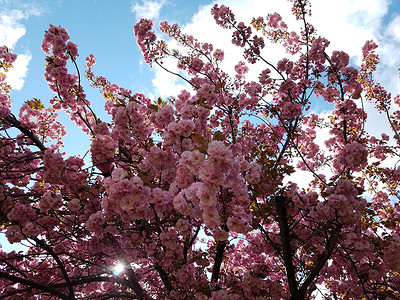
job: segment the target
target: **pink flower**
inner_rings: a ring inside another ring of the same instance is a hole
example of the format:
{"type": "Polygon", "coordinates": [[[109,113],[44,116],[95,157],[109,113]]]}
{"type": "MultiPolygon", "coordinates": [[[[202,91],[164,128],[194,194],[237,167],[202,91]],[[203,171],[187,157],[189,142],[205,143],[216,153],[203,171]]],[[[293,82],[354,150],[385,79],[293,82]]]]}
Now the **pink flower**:
{"type": "Polygon", "coordinates": [[[153,23],[151,20],[145,19],[141,19],[139,22],[134,25],[134,33],[136,37],[138,40],[139,41],[143,40],[147,36],[149,31],[153,28],[153,23]]]}
{"type": "Polygon", "coordinates": [[[118,145],[118,143],[112,139],[112,137],[108,135],[96,135],[93,139],[91,148],[90,150],[92,154],[92,159],[95,166],[102,172],[108,172],[111,170],[112,160],[114,156],[115,151],[118,145]]]}
{"type": "Polygon", "coordinates": [[[218,212],[214,206],[208,206],[210,207],[205,207],[203,210],[203,218],[205,225],[209,228],[214,228],[219,225],[219,216],[218,212]]]}
{"type": "Polygon", "coordinates": [[[175,197],[173,201],[173,204],[176,210],[180,213],[184,215],[190,215],[192,212],[193,208],[192,206],[186,199],[183,192],[181,192],[176,196],[175,197]]]}
{"type": "Polygon", "coordinates": [[[235,20],[234,14],[232,12],[228,7],[223,5],[219,6],[215,4],[212,9],[211,12],[217,24],[223,27],[224,28],[229,28],[236,23],[235,20]]]}
{"type": "Polygon", "coordinates": [[[12,225],[8,226],[6,233],[5,233],[8,240],[11,244],[20,242],[25,239],[25,238],[18,225],[12,225]]]}
{"type": "Polygon", "coordinates": [[[279,61],[277,65],[277,69],[282,72],[287,72],[285,73],[290,74],[293,67],[293,62],[287,59],[283,59],[279,61]]]}
{"type": "Polygon", "coordinates": [[[32,222],[28,222],[23,226],[22,231],[24,234],[25,235],[29,237],[35,237],[40,234],[40,227],[36,224],[32,222]]]}
{"type": "Polygon", "coordinates": [[[81,204],[79,199],[75,198],[71,199],[68,203],[68,208],[69,208],[71,212],[76,212],[81,208],[81,204]]]}
{"type": "Polygon", "coordinates": [[[217,202],[217,193],[213,186],[206,184],[202,183],[204,184],[199,185],[198,189],[196,193],[196,194],[200,201],[200,205],[203,210],[207,208],[208,207],[215,207],[215,206],[217,202]]]}
{"type": "Polygon", "coordinates": [[[229,236],[229,232],[228,232],[224,230],[215,230],[213,234],[215,240],[218,241],[223,241],[227,240],[229,236]]]}
{"type": "Polygon", "coordinates": [[[378,47],[376,43],[374,43],[371,39],[370,41],[366,41],[363,47],[362,46],[363,57],[364,59],[373,51],[378,47]]]}
{"type": "Polygon", "coordinates": [[[222,61],[224,58],[224,51],[223,51],[220,49],[216,49],[214,52],[214,56],[213,56],[215,60],[220,61],[222,61]]]}
{"type": "Polygon", "coordinates": [[[247,73],[249,69],[248,68],[245,64],[244,62],[240,62],[235,66],[235,70],[238,74],[239,75],[243,75],[247,73]]]}
{"type": "Polygon", "coordinates": [[[104,217],[102,212],[100,211],[97,212],[91,215],[86,223],[86,228],[90,231],[98,235],[102,235],[103,231],[102,225],[105,223],[104,217]]]}
{"type": "Polygon", "coordinates": [[[227,225],[229,229],[230,230],[239,233],[247,233],[249,230],[249,224],[247,220],[235,216],[233,217],[229,217],[227,221],[227,225]]]}
{"type": "Polygon", "coordinates": [[[170,123],[175,121],[174,115],[174,111],[173,107],[169,105],[166,105],[157,111],[152,113],[150,119],[157,126],[160,128],[166,128],[170,123]]]}
{"type": "Polygon", "coordinates": [[[200,58],[196,57],[194,57],[191,62],[191,65],[190,65],[193,70],[192,69],[193,73],[194,74],[198,72],[201,72],[203,68],[204,64],[204,63],[200,58]]]}
{"type": "Polygon", "coordinates": [[[349,56],[347,53],[340,51],[333,51],[331,58],[331,61],[334,66],[339,70],[343,69],[344,68],[348,65],[349,61],[349,56]]]}
{"type": "Polygon", "coordinates": [[[50,149],[46,149],[44,155],[43,159],[44,169],[45,167],[44,178],[45,180],[51,183],[61,183],[62,176],[65,170],[65,164],[61,153],[57,152],[54,152],[50,149]]]}
{"type": "Polygon", "coordinates": [[[25,223],[33,219],[36,215],[36,214],[33,208],[28,204],[22,204],[18,202],[17,202],[14,207],[7,215],[7,217],[10,222],[25,223]]]}
{"type": "Polygon", "coordinates": [[[258,163],[252,162],[249,166],[249,170],[245,177],[248,183],[249,182],[251,184],[255,184],[259,182],[261,173],[261,167],[258,163]]]}
{"type": "Polygon", "coordinates": [[[8,116],[11,112],[11,111],[8,107],[2,106],[0,106],[0,118],[4,118],[8,116]]]}
{"type": "Polygon", "coordinates": [[[88,69],[92,68],[95,64],[96,63],[95,58],[93,54],[91,54],[85,59],[86,63],[86,68],[88,69]]]}
{"type": "Polygon", "coordinates": [[[128,174],[126,170],[122,168],[117,168],[113,170],[112,175],[112,179],[116,181],[123,179],[126,177],[127,177],[128,174]]]}
{"type": "Polygon", "coordinates": [[[195,128],[195,124],[192,120],[186,119],[182,120],[181,119],[178,123],[179,129],[178,129],[181,135],[185,137],[189,137],[192,133],[192,132],[195,128]]]}
{"type": "Polygon", "coordinates": [[[268,21],[267,25],[275,29],[277,29],[279,27],[279,23],[282,19],[282,17],[277,13],[273,13],[275,14],[270,14],[268,17],[268,21]]]}
{"type": "Polygon", "coordinates": [[[368,151],[365,147],[365,146],[355,141],[351,143],[347,144],[341,149],[337,158],[338,163],[342,165],[350,167],[350,168],[362,166],[367,164],[368,152],[368,151]]]}
{"type": "Polygon", "coordinates": [[[66,46],[66,49],[71,56],[75,58],[76,57],[78,56],[78,49],[77,45],[71,42],[68,42],[66,46]]]}

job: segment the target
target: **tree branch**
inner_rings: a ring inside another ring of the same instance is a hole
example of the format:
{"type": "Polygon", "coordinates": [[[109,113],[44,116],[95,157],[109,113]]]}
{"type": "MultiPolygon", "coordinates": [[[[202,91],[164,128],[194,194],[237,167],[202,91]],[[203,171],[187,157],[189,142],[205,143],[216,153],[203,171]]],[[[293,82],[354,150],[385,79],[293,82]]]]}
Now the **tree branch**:
{"type": "Polygon", "coordinates": [[[43,144],[33,132],[29,129],[25,127],[18,121],[14,115],[10,114],[9,117],[5,117],[4,120],[6,120],[11,126],[16,128],[26,136],[30,139],[31,139],[34,144],[42,151],[44,151],[47,149],[46,148],[43,144]]]}
{"type": "Polygon", "coordinates": [[[19,283],[30,287],[36,289],[46,292],[52,295],[62,299],[69,300],[69,296],[66,295],[60,292],[59,289],[56,289],[48,285],[44,285],[24,278],[19,277],[3,272],[0,271],[0,278],[2,278],[10,281],[15,283],[19,283]]]}
{"type": "Polygon", "coordinates": [[[73,300],[75,299],[73,287],[71,284],[68,274],[63,263],[60,258],[53,250],[50,246],[49,246],[43,241],[36,238],[32,238],[39,246],[40,247],[47,251],[53,258],[56,262],[60,270],[67,285],[69,293],[70,294],[69,299],[73,300]]]}
{"type": "Polygon", "coordinates": [[[276,211],[280,230],[280,234],[282,242],[283,258],[286,270],[290,293],[291,295],[290,300],[301,300],[299,290],[297,285],[296,276],[296,272],[293,263],[292,259],[292,255],[290,235],[290,231],[288,223],[287,210],[285,201],[285,197],[281,196],[276,196],[275,201],[276,211]]]}
{"type": "Polygon", "coordinates": [[[219,280],[219,276],[224,254],[225,248],[227,244],[227,241],[218,241],[216,249],[216,253],[215,257],[214,264],[212,272],[211,282],[215,282],[215,283],[219,280]]]}
{"type": "Polygon", "coordinates": [[[322,255],[319,256],[315,266],[310,273],[299,289],[300,293],[301,296],[304,297],[307,290],[310,285],[318,275],[321,270],[328,260],[332,254],[338,243],[339,232],[340,233],[343,226],[344,225],[340,225],[336,227],[335,227],[332,232],[330,238],[328,239],[325,251],[322,255]]]}

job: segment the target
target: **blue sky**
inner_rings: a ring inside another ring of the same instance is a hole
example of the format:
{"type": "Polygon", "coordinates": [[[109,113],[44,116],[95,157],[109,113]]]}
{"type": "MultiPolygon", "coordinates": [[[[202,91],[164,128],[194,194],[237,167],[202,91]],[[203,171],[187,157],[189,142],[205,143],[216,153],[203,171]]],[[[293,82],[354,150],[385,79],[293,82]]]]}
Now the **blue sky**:
{"type": "MultiPolygon", "coordinates": [[[[142,0],[138,1],[126,0],[110,1],[101,0],[0,0],[0,44],[5,44],[20,56],[15,66],[15,73],[10,73],[9,81],[12,85],[13,112],[17,113],[23,101],[38,97],[45,103],[53,96],[43,78],[45,56],[40,47],[44,32],[50,24],[64,26],[68,31],[72,40],[79,48],[78,64],[83,72],[85,58],[92,53],[96,57],[97,63],[94,70],[97,75],[102,75],[123,87],[138,92],[143,92],[149,97],[154,97],[176,95],[184,86],[174,78],[157,68],[149,68],[143,61],[133,33],[133,25],[142,17],[152,18],[156,25],[165,20],[182,25],[184,30],[202,41],[215,43],[216,47],[225,50],[226,61],[223,65],[229,72],[241,58],[240,49],[230,45],[230,34],[214,24],[209,10],[215,2],[230,6],[239,21],[250,22],[252,17],[264,16],[275,11],[280,13],[291,29],[298,29],[298,25],[290,15],[290,3],[284,0],[228,0],[222,1],[200,0],[142,0]]],[[[382,63],[376,77],[393,93],[400,92],[397,69],[400,65],[400,57],[397,52],[400,47],[400,0],[312,0],[313,10],[312,22],[320,34],[331,40],[331,50],[343,50],[349,53],[354,64],[360,63],[361,47],[367,39],[374,39],[380,46],[379,51],[382,63]]],[[[65,148],[69,155],[84,154],[88,148],[89,138],[77,131],[71,131],[64,140],[65,148]]],[[[101,112],[104,102],[99,92],[90,89],[86,82],[86,92],[96,111],[101,112]]],[[[269,60],[273,62],[287,55],[278,47],[270,47],[265,50],[269,60]]],[[[63,116],[62,120],[70,129],[74,126],[63,116]]],[[[252,69],[254,78],[257,76],[257,66],[252,69]]],[[[324,106],[316,106],[316,109],[323,110],[324,106]]],[[[375,121],[373,130],[379,129],[375,121]]],[[[386,129],[382,124],[381,131],[386,129]]]]}

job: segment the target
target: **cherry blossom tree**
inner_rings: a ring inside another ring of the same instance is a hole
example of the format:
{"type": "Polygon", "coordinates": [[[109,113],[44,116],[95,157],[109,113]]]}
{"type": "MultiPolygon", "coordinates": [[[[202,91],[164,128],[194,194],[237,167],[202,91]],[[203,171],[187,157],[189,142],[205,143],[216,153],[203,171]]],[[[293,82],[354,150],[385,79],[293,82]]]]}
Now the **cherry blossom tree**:
{"type": "Polygon", "coordinates": [[[349,54],[330,48],[328,39],[322,38],[308,21],[311,10],[308,0],[291,0],[298,27],[292,32],[278,13],[255,18],[248,24],[236,20],[233,12],[226,6],[215,5],[211,12],[216,22],[232,35],[232,43],[243,49],[243,60],[237,63],[234,75],[223,70],[224,51],[183,32],[178,25],[162,22],[159,29],[179,44],[179,49],[172,49],[154,33],[152,21],[143,19],[134,26],[134,33],[147,63],[165,68],[163,61],[174,58],[179,69],[175,74],[187,83],[187,89],[166,99],[151,100],[145,96],[120,87],[94,72],[95,59],[93,55],[87,56],[84,76],[105,98],[105,111],[113,121],[107,123],[100,119],[101,113],[93,110],[81,83],[84,79],[78,67],[78,49],[64,28],[51,25],[45,34],[42,47],[47,56],[44,76],[55,95],[47,105],[35,97],[21,105],[18,117],[12,113],[6,74],[17,56],[4,47],[0,48],[1,85],[0,104],[0,227],[10,243],[25,243],[29,250],[6,252],[0,249],[0,299],[315,299],[400,299],[400,217],[399,194],[400,168],[396,164],[400,151],[400,96],[393,97],[372,77],[379,61],[375,42],[367,41],[362,49],[363,61],[360,67],[349,66],[349,54]],[[66,112],[74,123],[91,139],[91,147],[82,152],[82,156],[69,156],[60,150],[67,130],[57,119],[59,110],[66,112]],[[370,135],[363,129],[368,116],[362,107],[365,100],[373,103],[386,119],[392,131],[379,137],[370,135]],[[263,49],[266,43],[279,43],[287,51],[278,63],[271,62],[263,49]],[[313,101],[328,102],[333,108],[328,119],[308,111],[313,101]],[[249,79],[249,67],[256,65],[262,70],[255,82],[249,79]],[[292,179],[298,174],[308,174],[311,179],[304,186],[292,179]],[[86,150],[91,159],[85,159],[86,150]]]}

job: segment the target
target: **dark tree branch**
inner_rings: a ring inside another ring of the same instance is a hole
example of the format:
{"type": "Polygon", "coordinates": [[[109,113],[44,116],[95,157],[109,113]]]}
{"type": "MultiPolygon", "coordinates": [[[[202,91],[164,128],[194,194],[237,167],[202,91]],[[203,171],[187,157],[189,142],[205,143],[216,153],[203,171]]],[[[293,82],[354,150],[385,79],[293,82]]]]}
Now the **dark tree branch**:
{"type": "Polygon", "coordinates": [[[216,249],[216,253],[215,257],[214,264],[212,272],[211,282],[215,282],[216,283],[219,279],[220,271],[222,263],[226,245],[227,245],[227,241],[218,241],[216,249]]]}
{"type": "Polygon", "coordinates": [[[147,296],[137,279],[137,278],[131,266],[128,262],[124,251],[119,245],[118,241],[111,235],[109,235],[109,237],[114,246],[116,247],[117,255],[120,259],[120,262],[124,264],[125,267],[126,265],[126,271],[128,276],[128,280],[127,282],[129,287],[133,289],[133,290],[136,294],[139,300],[140,299],[147,299],[147,296]]]}
{"type": "Polygon", "coordinates": [[[4,120],[8,122],[9,125],[16,128],[27,137],[32,140],[32,141],[41,151],[45,151],[47,149],[46,148],[43,144],[33,132],[29,129],[25,127],[18,121],[14,115],[10,114],[9,116],[4,118],[4,120]]]}
{"type": "Polygon", "coordinates": [[[172,286],[170,278],[169,278],[167,273],[164,269],[163,271],[162,267],[158,264],[157,263],[154,265],[155,269],[159,275],[164,285],[168,292],[170,292],[173,290],[173,286],[172,286]]]}
{"type": "Polygon", "coordinates": [[[5,272],[0,272],[0,278],[2,278],[10,281],[14,283],[19,283],[41,291],[46,292],[61,299],[70,300],[70,297],[60,292],[59,289],[55,289],[50,285],[44,285],[31,280],[12,275],[5,272]]]}
{"type": "Polygon", "coordinates": [[[43,241],[36,238],[32,238],[38,245],[39,246],[48,252],[53,258],[56,262],[63,276],[68,288],[69,294],[69,299],[73,300],[75,299],[73,287],[71,284],[68,274],[63,263],[60,258],[53,250],[50,246],[49,246],[43,241]]]}
{"type": "Polygon", "coordinates": [[[331,235],[328,240],[327,243],[325,251],[322,255],[319,256],[315,266],[310,273],[299,289],[300,293],[301,296],[304,297],[307,290],[310,285],[318,275],[321,270],[328,260],[332,254],[334,250],[338,244],[338,239],[343,225],[339,225],[333,229],[331,235]]]}
{"type": "Polygon", "coordinates": [[[276,196],[275,199],[276,212],[277,214],[281,238],[282,242],[283,258],[286,270],[287,277],[289,286],[290,294],[291,295],[290,300],[301,300],[300,294],[297,283],[296,278],[296,272],[293,264],[292,255],[290,233],[289,225],[288,224],[287,209],[285,201],[285,197],[281,196],[276,196]]]}

